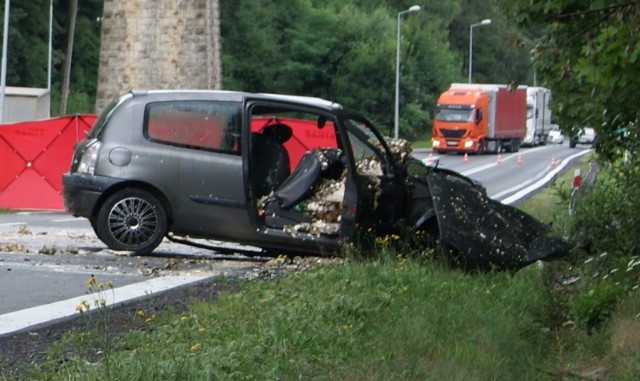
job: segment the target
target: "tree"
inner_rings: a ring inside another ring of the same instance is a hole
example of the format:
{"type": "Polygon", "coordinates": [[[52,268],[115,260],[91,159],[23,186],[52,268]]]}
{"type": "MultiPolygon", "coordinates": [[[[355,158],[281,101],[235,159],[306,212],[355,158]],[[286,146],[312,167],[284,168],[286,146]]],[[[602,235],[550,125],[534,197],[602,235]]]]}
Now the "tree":
{"type": "MultiPolygon", "coordinates": [[[[50,0],[30,0],[11,3],[8,39],[7,64],[7,86],[46,88],[48,76],[49,20],[50,0]]],[[[102,13],[103,0],[84,0],[79,3],[76,33],[70,79],[70,97],[67,113],[92,112],[97,82],[97,74],[100,39],[100,26],[99,19],[102,13]]],[[[64,53],[67,44],[68,26],[68,12],[69,2],[65,0],[53,0],[53,33],[51,109],[57,112],[56,104],[60,101],[60,88],[62,81],[64,53]]],[[[0,7],[0,16],[3,12],[3,7],[0,7]]]]}
{"type": "Polygon", "coordinates": [[[449,37],[453,50],[459,53],[462,63],[461,77],[466,83],[468,78],[470,26],[487,18],[493,21],[488,25],[474,28],[473,41],[473,83],[499,83],[504,84],[516,81],[522,84],[534,85],[533,71],[527,70],[530,63],[528,50],[524,48],[523,41],[529,40],[514,26],[510,24],[499,7],[498,0],[462,0],[461,8],[449,25],[450,35],[449,37]]]}
{"type": "Polygon", "coordinates": [[[640,52],[640,1],[601,0],[588,2],[576,0],[549,0],[541,2],[531,2],[527,0],[506,0],[503,5],[511,20],[524,29],[544,31],[544,35],[531,50],[531,57],[538,73],[553,91],[552,109],[555,117],[567,135],[575,136],[583,126],[594,127],[598,134],[596,146],[598,152],[604,159],[614,159],[623,154],[635,156],[638,146],[638,125],[640,97],[638,69],[638,59],[640,52]]]}
{"type": "Polygon", "coordinates": [[[69,81],[72,61],[73,53],[73,47],[75,32],[75,28],[77,17],[78,0],[69,0],[70,7],[69,8],[69,33],[67,39],[68,40],[64,63],[63,78],[61,89],[60,113],[64,115],[66,110],[69,88],[69,81]]]}

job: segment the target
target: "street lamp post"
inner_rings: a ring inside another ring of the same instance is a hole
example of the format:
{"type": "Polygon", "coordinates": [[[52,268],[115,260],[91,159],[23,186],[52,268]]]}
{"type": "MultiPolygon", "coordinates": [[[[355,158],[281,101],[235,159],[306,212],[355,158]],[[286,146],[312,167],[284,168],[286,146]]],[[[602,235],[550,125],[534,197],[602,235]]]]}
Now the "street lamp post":
{"type": "Polygon", "coordinates": [[[8,36],[9,26],[9,20],[10,0],[5,0],[4,17],[4,29],[3,33],[2,54],[1,62],[0,85],[0,124],[4,122],[4,104],[6,88],[6,81],[7,59],[8,36]]]}
{"type": "Polygon", "coordinates": [[[473,28],[479,26],[491,24],[492,21],[489,19],[485,19],[481,21],[482,22],[471,24],[470,27],[469,52],[468,78],[468,83],[472,83],[472,63],[473,41],[473,28]]]}
{"type": "Polygon", "coordinates": [[[401,18],[404,14],[414,12],[420,11],[421,7],[418,5],[412,5],[408,10],[400,11],[397,15],[397,40],[396,63],[396,71],[395,94],[395,108],[394,131],[394,138],[398,139],[399,135],[399,99],[400,65],[400,26],[401,18]]]}

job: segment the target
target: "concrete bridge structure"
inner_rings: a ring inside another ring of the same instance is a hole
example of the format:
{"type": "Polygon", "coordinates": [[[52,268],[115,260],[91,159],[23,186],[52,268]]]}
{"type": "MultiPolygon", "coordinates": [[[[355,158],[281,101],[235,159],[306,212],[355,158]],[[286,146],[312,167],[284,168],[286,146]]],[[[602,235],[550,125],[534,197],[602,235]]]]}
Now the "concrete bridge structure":
{"type": "Polygon", "coordinates": [[[220,89],[222,76],[221,69],[221,50],[219,0],[105,0],[102,21],[101,43],[96,100],[96,112],[100,113],[111,100],[128,91],[138,89],[220,89]]]}

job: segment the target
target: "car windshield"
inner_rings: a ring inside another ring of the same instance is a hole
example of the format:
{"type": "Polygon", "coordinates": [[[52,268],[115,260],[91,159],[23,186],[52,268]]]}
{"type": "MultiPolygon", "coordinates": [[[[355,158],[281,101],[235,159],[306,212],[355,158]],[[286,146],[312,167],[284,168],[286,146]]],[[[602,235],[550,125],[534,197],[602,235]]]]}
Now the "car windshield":
{"type": "Polygon", "coordinates": [[[436,118],[438,121],[453,122],[459,122],[463,121],[465,122],[472,121],[473,109],[471,108],[453,108],[449,107],[439,106],[437,109],[436,118]]]}

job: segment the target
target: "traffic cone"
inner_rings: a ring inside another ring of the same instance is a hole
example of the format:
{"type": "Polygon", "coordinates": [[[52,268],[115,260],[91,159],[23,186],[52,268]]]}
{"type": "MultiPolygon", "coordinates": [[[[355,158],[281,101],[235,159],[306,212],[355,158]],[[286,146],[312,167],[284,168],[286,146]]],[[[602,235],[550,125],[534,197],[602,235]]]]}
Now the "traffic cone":
{"type": "Polygon", "coordinates": [[[554,168],[555,167],[557,163],[556,162],[555,157],[552,157],[551,163],[550,164],[551,168],[554,168]]]}
{"type": "Polygon", "coordinates": [[[464,163],[468,163],[468,153],[465,153],[464,156],[463,161],[464,163]]]}
{"type": "Polygon", "coordinates": [[[521,165],[522,163],[522,159],[521,155],[518,155],[516,162],[517,165],[521,165]]]}
{"type": "Polygon", "coordinates": [[[427,159],[427,164],[432,164],[433,160],[433,154],[431,153],[429,153],[429,155],[427,159]]]}
{"type": "Polygon", "coordinates": [[[498,154],[497,161],[496,159],[496,164],[499,165],[502,163],[502,159],[501,154],[498,154]]]}

